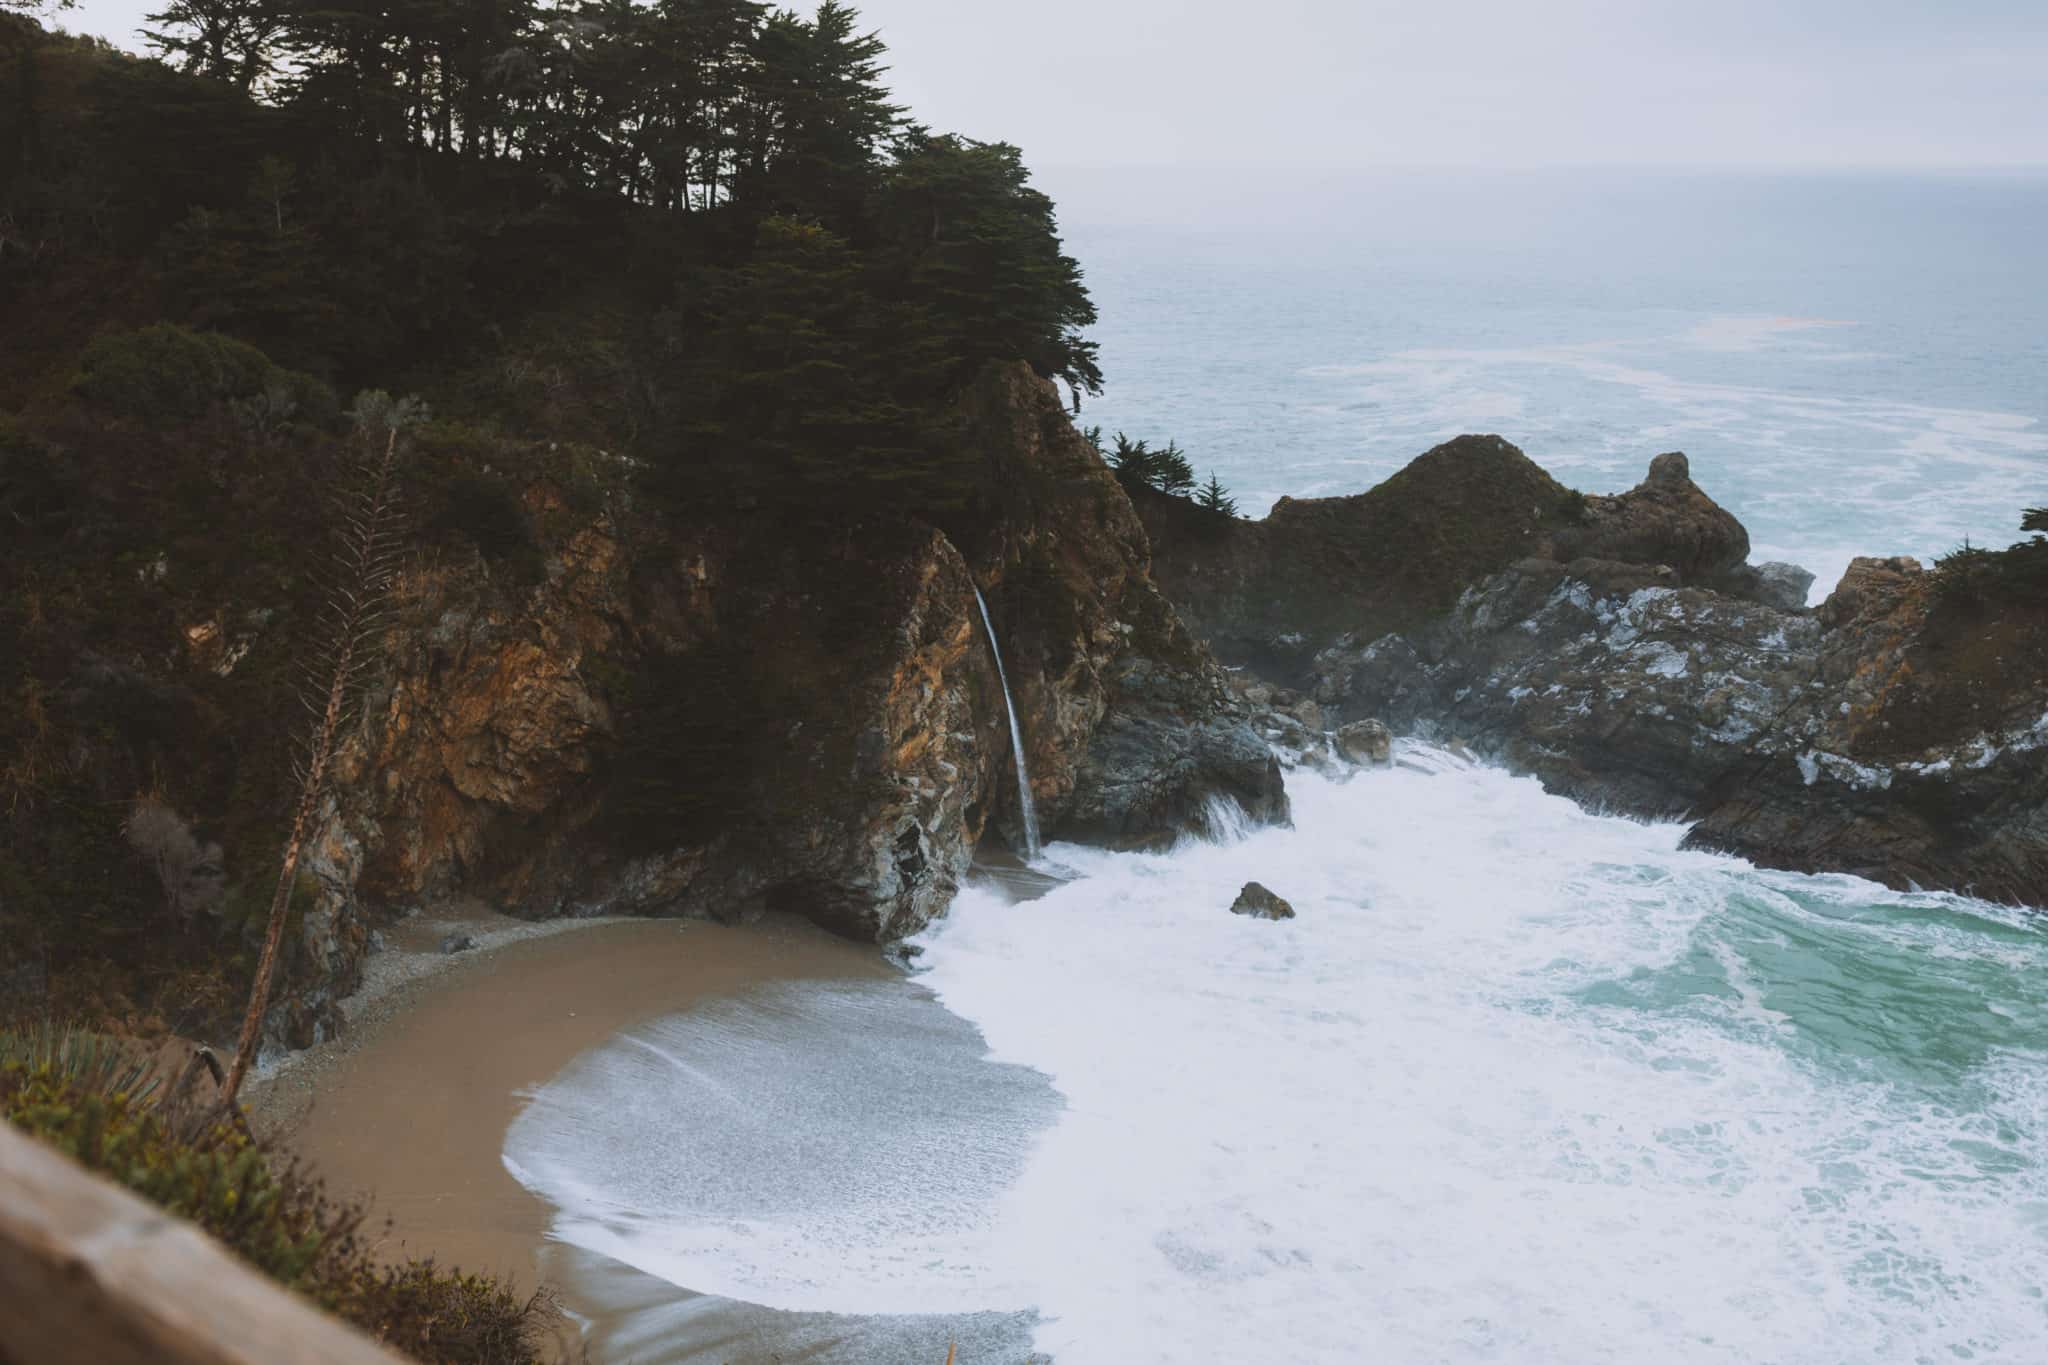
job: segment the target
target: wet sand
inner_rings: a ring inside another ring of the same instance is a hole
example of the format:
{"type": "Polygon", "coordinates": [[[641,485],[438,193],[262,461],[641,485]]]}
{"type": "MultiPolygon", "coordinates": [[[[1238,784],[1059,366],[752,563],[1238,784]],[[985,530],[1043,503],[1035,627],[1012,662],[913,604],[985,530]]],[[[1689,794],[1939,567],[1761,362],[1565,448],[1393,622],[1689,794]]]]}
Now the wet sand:
{"type": "Polygon", "coordinates": [[[525,1092],[554,1076],[575,1057],[623,1030],[715,996],[774,981],[872,980],[897,974],[878,952],[833,937],[798,919],[774,916],[740,928],[690,921],[607,921],[533,936],[530,927],[496,917],[401,925],[386,953],[371,960],[389,984],[353,1005],[348,1035],[289,1061],[251,1097],[256,1123],[306,1160],[337,1194],[371,1199],[376,1221],[393,1223],[382,1249],[389,1255],[431,1254],[443,1263],[511,1277],[523,1287],[542,1281],[541,1253],[551,1209],[510,1177],[501,1160],[503,1141],[525,1092]],[[483,947],[442,959],[436,945],[448,932],[471,932],[483,947]]]}

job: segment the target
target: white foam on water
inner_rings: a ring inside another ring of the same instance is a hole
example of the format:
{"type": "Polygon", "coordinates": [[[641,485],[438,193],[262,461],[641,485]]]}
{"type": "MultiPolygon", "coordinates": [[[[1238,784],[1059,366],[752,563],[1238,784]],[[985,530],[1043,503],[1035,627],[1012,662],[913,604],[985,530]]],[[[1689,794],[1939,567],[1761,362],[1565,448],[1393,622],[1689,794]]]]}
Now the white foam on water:
{"type": "MultiPolygon", "coordinates": [[[[1675,448],[1692,453],[1696,480],[1742,519],[1757,541],[1758,558],[1781,557],[1814,569],[1825,592],[1855,554],[1910,554],[1929,559],[1969,539],[1994,548],[2018,536],[2018,493],[2048,471],[2048,427],[2041,415],[1916,401],[1910,384],[1866,393],[1802,366],[1856,357],[1818,338],[1840,325],[1807,319],[1712,317],[1675,337],[1618,338],[1490,348],[1422,348],[1394,351],[1362,363],[1309,367],[1303,377],[1355,400],[1362,440],[1382,441],[1395,432],[1409,445],[1363,464],[1384,475],[1433,443],[1472,429],[1501,429],[1559,478],[1594,492],[1618,492],[1640,480],[1650,454],[1675,448]],[[1716,376],[1698,360],[1754,354],[1783,362],[1772,383],[1716,376]],[[1484,419],[1495,411],[1516,420],[1490,426],[1484,419]]],[[[1320,492],[1356,491],[1336,481],[1320,492]]]]}
{"type": "Polygon", "coordinates": [[[888,979],[765,986],[635,1030],[585,1054],[531,1096],[505,1139],[504,1166],[518,1181],[557,1208],[551,1236],[690,1290],[784,1310],[870,1314],[1012,1310],[1023,1292],[990,1276],[1000,1197],[1016,1181],[1037,1134],[1056,1116],[1061,1102],[1040,1073],[989,1063],[975,1032],[906,980],[888,979]]]}
{"type": "Polygon", "coordinates": [[[1780,1365],[2048,1359],[2048,935],[2020,914],[1952,897],[1897,893],[1850,877],[1798,877],[1678,848],[1680,828],[1593,816],[1506,775],[1425,745],[1402,745],[1396,766],[1341,781],[1294,774],[1295,828],[1244,831],[1150,855],[1053,845],[1044,863],[1079,879],[1026,903],[974,888],[921,940],[929,970],[913,981],[776,986],[667,1020],[593,1051],[536,1093],[507,1139],[507,1167],[559,1209],[554,1236],[688,1288],[788,1311],[909,1314],[1037,1311],[1036,1348],[1063,1364],[1255,1360],[1780,1365]],[[1239,887],[1255,879],[1292,901],[1299,918],[1273,924],[1228,913],[1239,887]]]}
{"type": "Polygon", "coordinates": [[[984,1032],[995,1056],[1051,1075],[1069,1107],[1003,1201],[990,1278],[1019,1287],[1046,1319],[1036,1344],[1062,1363],[1205,1360],[1841,1362],[2048,1359],[2048,1192],[2038,1145],[2048,1133],[2041,1010],[1979,1016],[1998,1040],[1946,1090],[1913,1085],[1858,1053],[1885,1048],[1883,1009],[1822,1047],[1834,996],[1794,1009],[1801,983],[1769,953],[1828,934],[1810,970],[1832,970],[1829,956],[1957,954],[1955,970],[2040,974],[2048,960],[2040,934],[1990,907],[1894,893],[1847,878],[1793,878],[1678,849],[1679,829],[1590,816],[1522,781],[1411,749],[1403,766],[1342,784],[1296,775],[1296,828],[1151,856],[1057,849],[1086,878],[1025,906],[971,892],[926,940],[927,986],[984,1032]],[[1300,918],[1275,925],[1226,913],[1245,880],[1260,880],[1293,902],[1300,918]],[[1628,999],[1648,981],[1668,998],[1654,1005],[1628,999]]]}
{"type": "Polygon", "coordinates": [[[1783,342],[1786,335],[1818,329],[1853,327],[1858,324],[1849,320],[1778,316],[1760,316],[1737,315],[1711,317],[1689,330],[1683,339],[1691,344],[1710,351],[1743,352],[1762,350],[1783,342]]]}

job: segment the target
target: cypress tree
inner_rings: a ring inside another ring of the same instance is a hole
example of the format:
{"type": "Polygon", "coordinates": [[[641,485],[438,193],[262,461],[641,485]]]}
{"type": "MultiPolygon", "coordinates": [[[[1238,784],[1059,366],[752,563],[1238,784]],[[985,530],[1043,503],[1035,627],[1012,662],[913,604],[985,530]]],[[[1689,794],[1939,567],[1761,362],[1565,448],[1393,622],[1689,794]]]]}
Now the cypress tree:
{"type": "Polygon", "coordinates": [[[1197,504],[1208,510],[1228,516],[1236,516],[1237,504],[1229,495],[1213,470],[1210,478],[1202,487],[1196,497],[1197,504]]]}

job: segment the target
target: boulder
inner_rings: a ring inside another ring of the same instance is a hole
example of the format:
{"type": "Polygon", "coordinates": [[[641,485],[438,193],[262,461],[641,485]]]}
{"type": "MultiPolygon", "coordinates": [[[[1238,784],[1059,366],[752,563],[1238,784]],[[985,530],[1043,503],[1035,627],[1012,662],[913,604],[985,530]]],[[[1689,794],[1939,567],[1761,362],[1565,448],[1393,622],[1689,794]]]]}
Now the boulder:
{"type": "Polygon", "coordinates": [[[1744,526],[1691,481],[1688,458],[1679,452],[1655,456],[1644,480],[1635,488],[1619,496],[1587,498],[1584,522],[1555,536],[1550,557],[1563,562],[1581,558],[1669,566],[1684,584],[1706,583],[1746,563],[1750,542],[1744,526]]]}
{"type": "Polygon", "coordinates": [[[1376,719],[1366,719],[1340,727],[1335,736],[1337,747],[1345,757],[1358,764],[1369,766],[1384,766],[1392,763],[1392,735],[1387,725],[1376,719]]]}
{"type": "Polygon", "coordinates": [[[1851,623],[1861,616],[1881,617],[1889,613],[1901,598],[1916,588],[1925,570],[1916,558],[1909,557],[1858,557],[1853,560],[1840,581],[1818,610],[1824,626],[1831,630],[1851,623]]]}
{"type": "Polygon", "coordinates": [[[1290,903],[1259,883],[1253,882],[1245,884],[1231,908],[1231,914],[1274,921],[1293,919],[1297,915],[1290,903]]]}
{"type": "Polygon", "coordinates": [[[1804,610],[1807,606],[1815,575],[1799,566],[1782,562],[1767,562],[1759,565],[1744,564],[1728,572],[1712,585],[1719,591],[1781,610],[1804,610]]]}

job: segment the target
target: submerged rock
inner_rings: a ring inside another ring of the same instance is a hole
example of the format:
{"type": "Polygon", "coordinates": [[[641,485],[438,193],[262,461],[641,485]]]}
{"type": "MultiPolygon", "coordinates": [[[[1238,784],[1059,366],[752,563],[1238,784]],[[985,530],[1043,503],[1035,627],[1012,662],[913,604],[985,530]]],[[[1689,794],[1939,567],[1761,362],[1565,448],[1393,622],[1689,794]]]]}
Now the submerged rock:
{"type": "Polygon", "coordinates": [[[438,950],[444,955],[452,955],[477,949],[478,945],[472,936],[465,934],[450,934],[442,939],[438,950]]]}
{"type": "Polygon", "coordinates": [[[1246,883],[1231,907],[1231,913],[1242,916],[1276,921],[1296,918],[1296,912],[1290,903],[1259,883],[1246,883]]]}

